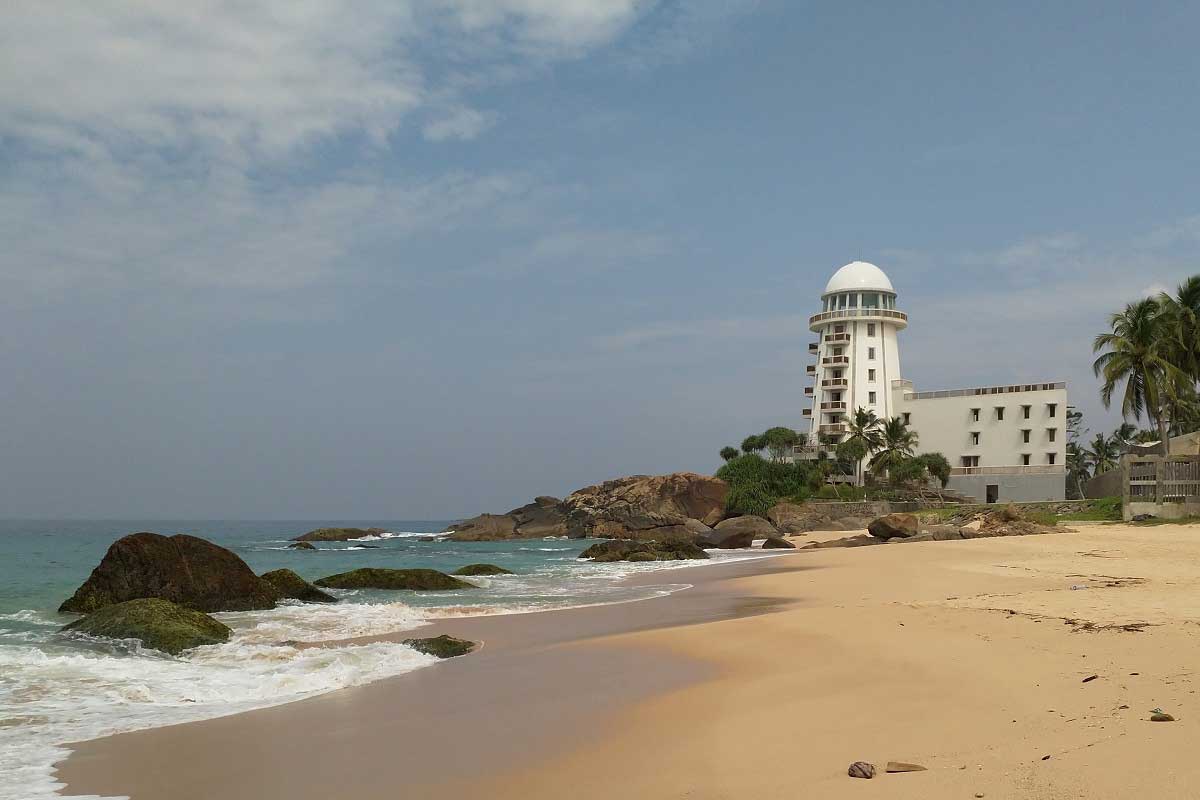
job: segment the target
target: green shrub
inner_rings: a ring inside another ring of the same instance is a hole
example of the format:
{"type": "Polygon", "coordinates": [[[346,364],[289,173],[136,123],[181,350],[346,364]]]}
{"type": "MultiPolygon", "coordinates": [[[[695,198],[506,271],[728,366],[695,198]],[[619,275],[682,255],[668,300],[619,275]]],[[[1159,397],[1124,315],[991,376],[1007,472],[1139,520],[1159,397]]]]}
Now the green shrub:
{"type": "Polygon", "coordinates": [[[768,461],[755,454],[749,454],[730,460],[716,472],[716,476],[729,484],[730,489],[726,505],[727,512],[732,514],[765,516],[768,509],[781,499],[802,499],[811,496],[819,487],[821,480],[820,474],[814,465],[808,462],[784,463],[768,461]]]}

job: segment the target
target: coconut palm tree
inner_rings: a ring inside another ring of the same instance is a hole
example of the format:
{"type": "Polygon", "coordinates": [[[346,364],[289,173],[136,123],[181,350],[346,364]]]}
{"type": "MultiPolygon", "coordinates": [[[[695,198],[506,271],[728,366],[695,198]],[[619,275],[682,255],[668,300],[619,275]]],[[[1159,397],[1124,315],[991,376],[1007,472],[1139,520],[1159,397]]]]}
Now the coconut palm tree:
{"type": "Polygon", "coordinates": [[[1093,440],[1089,449],[1082,451],[1087,463],[1090,467],[1093,475],[1098,475],[1116,467],[1119,456],[1119,446],[1115,435],[1110,438],[1099,432],[1093,440]]]}
{"type": "Polygon", "coordinates": [[[1088,458],[1086,452],[1076,442],[1070,442],[1066,448],[1066,463],[1069,479],[1074,483],[1079,500],[1085,497],[1083,482],[1090,478],[1088,458]]]}
{"type": "Polygon", "coordinates": [[[914,457],[919,441],[917,433],[911,430],[901,417],[892,417],[883,423],[881,431],[883,440],[882,445],[869,463],[870,469],[877,474],[886,473],[914,457]]]}
{"type": "Polygon", "coordinates": [[[1167,409],[1179,386],[1187,380],[1185,374],[1171,359],[1176,354],[1175,339],[1168,333],[1171,315],[1164,313],[1159,300],[1148,298],[1128,305],[1124,311],[1113,315],[1110,320],[1111,332],[1098,335],[1094,341],[1093,349],[1098,355],[1093,364],[1095,375],[1104,379],[1100,396],[1106,408],[1110,406],[1119,384],[1124,384],[1121,400],[1122,416],[1140,419],[1143,412],[1158,429],[1163,455],[1169,454],[1167,409]]]}
{"type": "Polygon", "coordinates": [[[1192,381],[1200,380],[1200,275],[1195,275],[1179,286],[1174,297],[1166,293],[1161,294],[1158,300],[1169,329],[1168,334],[1171,340],[1173,361],[1177,366],[1191,377],[1192,381]]]}
{"type": "Polygon", "coordinates": [[[848,435],[838,447],[838,457],[847,457],[856,463],[856,483],[862,486],[862,460],[883,447],[882,422],[874,412],[863,407],[858,407],[848,422],[848,435]]]}

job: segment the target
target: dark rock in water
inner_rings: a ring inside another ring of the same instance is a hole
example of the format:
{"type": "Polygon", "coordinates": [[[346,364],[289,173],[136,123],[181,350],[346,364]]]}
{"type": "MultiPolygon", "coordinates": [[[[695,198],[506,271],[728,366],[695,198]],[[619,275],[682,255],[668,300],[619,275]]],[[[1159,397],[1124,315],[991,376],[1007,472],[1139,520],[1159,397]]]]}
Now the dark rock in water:
{"type": "Polygon", "coordinates": [[[472,584],[431,569],[404,569],[363,568],[325,577],[314,582],[316,586],[330,588],[351,589],[366,588],[391,590],[436,591],[477,588],[472,584]]]}
{"type": "Polygon", "coordinates": [[[515,573],[511,571],[493,564],[480,563],[467,565],[456,570],[452,574],[458,576],[479,576],[510,575],[515,573]]]}
{"type": "Polygon", "coordinates": [[[411,639],[406,639],[402,643],[422,653],[444,659],[465,655],[473,651],[476,647],[476,643],[445,635],[435,637],[411,639]]]}
{"type": "Polygon", "coordinates": [[[85,583],[59,608],[61,612],[88,613],[109,605],[140,598],[160,598],[202,612],[256,610],[274,608],[278,595],[274,588],[260,578],[233,552],[200,538],[181,534],[168,537],[148,531],[125,536],[113,543],[85,583]]]}
{"type": "Polygon", "coordinates": [[[536,538],[567,535],[566,516],[560,505],[561,501],[554,497],[540,496],[533,502],[502,515],[483,514],[456,524],[446,529],[451,541],[483,541],[519,538],[536,538]]]}
{"type": "Polygon", "coordinates": [[[355,545],[355,547],[349,549],[379,549],[379,546],[360,544],[359,545],[355,545]]]}
{"type": "Polygon", "coordinates": [[[273,586],[282,598],[296,599],[305,602],[329,603],[338,602],[336,598],[320,590],[290,569],[280,569],[265,573],[261,577],[273,586]]]}
{"type": "Polygon", "coordinates": [[[653,541],[611,540],[593,545],[580,554],[579,558],[589,558],[596,562],[696,560],[709,558],[708,554],[700,547],[686,540],[673,540],[662,542],[653,541]]]}
{"type": "Polygon", "coordinates": [[[377,536],[387,532],[380,528],[370,528],[366,529],[356,528],[319,528],[294,538],[294,541],[308,542],[315,541],[345,541],[362,538],[368,536],[377,536]]]}
{"type": "Polygon", "coordinates": [[[914,514],[895,513],[878,518],[869,523],[868,532],[876,538],[885,540],[893,538],[905,538],[917,535],[919,531],[919,520],[914,514]]]}
{"type": "Polygon", "coordinates": [[[288,545],[288,549],[303,550],[316,550],[317,548],[309,542],[305,541],[299,541],[288,545]]]}
{"type": "Polygon", "coordinates": [[[765,540],[761,546],[762,549],[795,549],[797,545],[780,536],[770,536],[765,540]]]}
{"type": "Polygon", "coordinates": [[[435,542],[439,541],[439,537],[435,536],[422,536],[417,538],[417,541],[425,543],[435,542]]]}
{"type": "Polygon", "coordinates": [[[912,772],[927,771],[926,767],[917,764],[902,762],[888,762],[885,769],[886,773],[907,773],[912,772]]]}
{"type": "Polygon", "coordinates": [[[876,769],[874,765],[867,762],[853,762],[848,769],[848,774],[850,778],[873,779],[876,774],[876,769]]]}
{"type": "Polygon", "coordinates": [[[185,650],[198,646],[225,643],[231,635],[231,629],[206,614],[157,598],[144,598],[108,605],[64,627],[64,631],[115,639],[139,639],[145,647],[176,655],[185,650]]]}

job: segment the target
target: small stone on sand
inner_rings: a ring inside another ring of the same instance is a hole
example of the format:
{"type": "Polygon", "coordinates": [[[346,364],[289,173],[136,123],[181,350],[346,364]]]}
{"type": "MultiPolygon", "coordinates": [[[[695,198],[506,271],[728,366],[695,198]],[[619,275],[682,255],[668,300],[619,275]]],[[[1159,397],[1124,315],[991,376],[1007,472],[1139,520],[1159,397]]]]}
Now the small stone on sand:
{"type": "Polygon", "coordinates": [[[853,762],[848,769],[848,775],[852,778],[871,779],[875,777],[876,769],[874,765],[866,762],[853,762]]]}

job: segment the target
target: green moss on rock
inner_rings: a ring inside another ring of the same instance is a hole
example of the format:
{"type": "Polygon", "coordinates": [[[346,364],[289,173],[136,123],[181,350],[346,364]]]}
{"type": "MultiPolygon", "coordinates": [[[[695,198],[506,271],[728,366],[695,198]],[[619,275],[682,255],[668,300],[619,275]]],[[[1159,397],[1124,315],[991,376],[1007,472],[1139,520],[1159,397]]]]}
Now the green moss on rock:
{"type": "Polygon", "coordinates": [[[466,582],[432,569],[405,569],[362,568],[337,574],[318,579],[314,584],[325,588],[358,589],[365,588],[391,590],[436,591],[476,588],[473,584],[466,582]]]}
{"type": "Polygon", "coordinates": [[[435,637],[403,640],[403,643],[422,653],[445,659],[465,655],[473,651],[477,645],[473,642],[459,639],[446,635],[435,637]]]}
{"type": "Polygon", "coordinates": [[[453,575],[464,576],[483,576],[504,575],[515,574],[511,571],[493,564],[480,563],[467,565],[454,571],[453,575]]]}
{"type": "Polygon", "coordinates": [[[709,555],[702,548],[691,542],[685,540],[651,541],[611,540],[593,545],[580,554],[579,558],[591,559],[598,563],[621,561],[636,562],[709,559],[709,555]]]}
{"type": "Polygon", "coordinates": [[[185,650],[204,645],[220,644],[228,641],[232,629],[205,614],[158,598],[143,598],[106,606],[64,627],[63,630],[94,636],[115,639],[139,639],[145,647],[176,655],[185,650]]]}
{"type": "Polygon", "coordinates": [[[338,599],[322,591],[290,569],[279,569],[265,573],[261,577],[275,588],[279,593],[280,597],[300,600],[304,602],[333,603],[338,599]]]}

